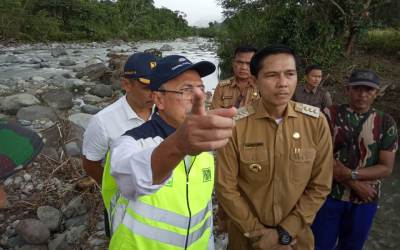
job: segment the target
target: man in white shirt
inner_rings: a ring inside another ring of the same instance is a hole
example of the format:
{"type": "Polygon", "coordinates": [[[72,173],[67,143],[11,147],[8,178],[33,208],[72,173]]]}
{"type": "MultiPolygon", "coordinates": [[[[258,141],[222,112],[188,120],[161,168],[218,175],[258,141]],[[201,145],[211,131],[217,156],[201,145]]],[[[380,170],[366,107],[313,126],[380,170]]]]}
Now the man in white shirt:
{"type": "Polygon", "coordinates": [[[204,61],[194,64],[182,56],[172,55],[159,60],[151,75],[150,87],[153,92],[153,99],[158,109],[157,113],[153,115],[152,120],[134,129],[128,131],[113,143],[111,151],[111,174],[116,178],[121,196],[118,201],[118,205],[113,212],[112,225],[115,230],[108,249],[213,249],[212,230],[212,212],[211,199],[214,177],[214,160],[211,154],[202,152],[208,151],[224,146],[231,135],[234,124],[233,117],[236,113],[235,108],[213,110],[206,113],[204,87],[201,77],[211,74],[216,69],[212,63],[204,61]]]}
{"type": "MultiPolygon", "coordinates": [[[[151,54],[139,52],[130,56],[124,66],[124,70],[121,81],[122,88],[125,90],[126,94],[114,103],[110,105],[93,116],[84,134],[83,145],[83,156],[82,160],[83,166],[89,176],[91,176],[100,186],[102,183],[103,170],[102,163],[105,159],[112,142],[128,130],[138,126],[149,120],[152,112],[153,102],[151,98],[151,92],[149,88],[149,74],[152,68],[156,66],[157,57],[151,54]]],[[[106,209],[108,205],[105,198],[106,209]]]]}

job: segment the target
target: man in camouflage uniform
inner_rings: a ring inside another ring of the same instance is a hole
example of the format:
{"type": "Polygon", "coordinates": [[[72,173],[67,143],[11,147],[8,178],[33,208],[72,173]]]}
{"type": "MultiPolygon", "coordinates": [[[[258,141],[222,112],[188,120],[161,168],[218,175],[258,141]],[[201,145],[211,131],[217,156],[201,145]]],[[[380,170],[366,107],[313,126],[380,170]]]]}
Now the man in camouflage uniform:
{"type": "Polygon", "coordinates": [[[309,65],[305,70],[305,79],[306,83],[302,85],[298,85],[294,94],[293,99],[295,101],[311,105],[319,108],[323,110],[324,108],[332,105],[332,100],[329,92],[322,88],[320,85],[322,78],[322,68],[317,65],[309,65]]]}
{"type": "Polygon", "coordinates": [[[397,125],[391,116],[371,107],[379,91],[379,79],[375,72],[368,70],[356,70],[351,74],[349,82],[346,88],[349,104],[341,105],[335,105],[325,109],[333,137],[334,149],[334,180],[331,193],[324,205],[319,211],[312,227],[315,238],[315,245],[317,250],[344,249],[361,250],[367,238],[377,207],[377,202],[379,197],[381,180],[391,174],[395,159],[395,153],[398,147],[397,125]]]}
{"type": "Polygon", "coordinates": [[[237,108],[244,106],[259,98],[258,91],[252,80],[249,67],[251,58],[257,50],[256,48],[247,46],[241,46],[235,49],[232,65],[234,76],[228,79],[221,81],[217,86],[214,93],[211,105],[211,109],[220,108],[229,108],[233,106],[237,108]]]}

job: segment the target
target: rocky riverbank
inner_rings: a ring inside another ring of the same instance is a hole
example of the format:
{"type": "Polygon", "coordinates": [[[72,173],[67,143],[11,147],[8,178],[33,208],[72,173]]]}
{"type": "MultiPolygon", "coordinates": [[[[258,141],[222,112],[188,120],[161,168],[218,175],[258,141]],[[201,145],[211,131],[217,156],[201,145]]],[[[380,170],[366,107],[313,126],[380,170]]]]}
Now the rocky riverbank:
{"type": "MultiPolygon", "coordinates": [[[[34,163],[3,182],[8,195],[6,208],[0,210],[0,249],[47,249],[54,250],[77,249],[107,249],[109,239],[105,238],[103,208],[99,187],[92,181],[86,177],[80,161],[83,133],[92,115],[111,103],[122,95],[119,82],[121,68],[128,55],[136,51],[149,51],[153,53],[166,55],[176,53],[184,54],[193,61],[204,59],[216,62],[215,44],[205,39],[197,38],[189,38],[162,43],[151,42],[138,44],[118,42],[75,44],[0,45],[0,119],[15,120],[21,124],[41,134],[45,142],[45,146],[34,163]]],[[[215,80],[209,87],[216,84],[215,80]]]]}

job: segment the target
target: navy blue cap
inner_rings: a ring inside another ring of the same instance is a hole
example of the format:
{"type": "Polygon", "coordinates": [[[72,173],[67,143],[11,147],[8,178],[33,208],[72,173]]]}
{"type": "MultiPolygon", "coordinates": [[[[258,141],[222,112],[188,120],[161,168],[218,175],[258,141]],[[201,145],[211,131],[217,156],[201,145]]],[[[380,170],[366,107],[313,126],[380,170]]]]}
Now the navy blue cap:
{"type": "Polygon", "coordinates": [[[143,83],[148,84],[150,83],[149,76],[152,70],[157,64],[158,57],[150,53],[138,52],[139,53],[135,53],[129,57],[124,66],[124,70],[123,75],[126,78],[138,79],[139,81],[143,83]]]}
{"type": "Polygon", "coordinates": [[[351,74],[348,85],[346,86],[355,86],[362,85],[371,87],[377,89],[379,89],[380,81],[378,76],[374,71],[370,70],[366,70],[360,69],[362,70],[354,70],[351,74]]]}
{"type": "Polygon", "coordinates": [[[150,86],[149,86],[152,91],[155,91],[159,89],[161,85],[174,78],[178,76],[188,70],[194,70],[198,72],[201,78],[202,77],[212,74],[216,68],[214,64],[208,61],[202,61],[194,64],[189,60],[185,57],[177,55],[171,55],[163,58],[158,61],[156,66],[153,70],[150,76],[150,86]]]}

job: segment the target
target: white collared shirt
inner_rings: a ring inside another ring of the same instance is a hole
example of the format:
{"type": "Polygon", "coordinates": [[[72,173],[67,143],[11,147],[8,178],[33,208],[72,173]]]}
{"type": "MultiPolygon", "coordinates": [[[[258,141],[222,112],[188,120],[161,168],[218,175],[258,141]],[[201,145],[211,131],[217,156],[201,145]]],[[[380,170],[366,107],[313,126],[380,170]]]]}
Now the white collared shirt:
{"type": "Polygon", "coordinates": [[[126,131],[141,125],[146,121],[137,115],[127,102],[126,95],[125,95],[112,104],[103,109],[92,117],[84,134],[82,152],[86,159],[93,161],[99,161],[104,158],[112,143],[116,139],[126,132],[126,131]]]}

